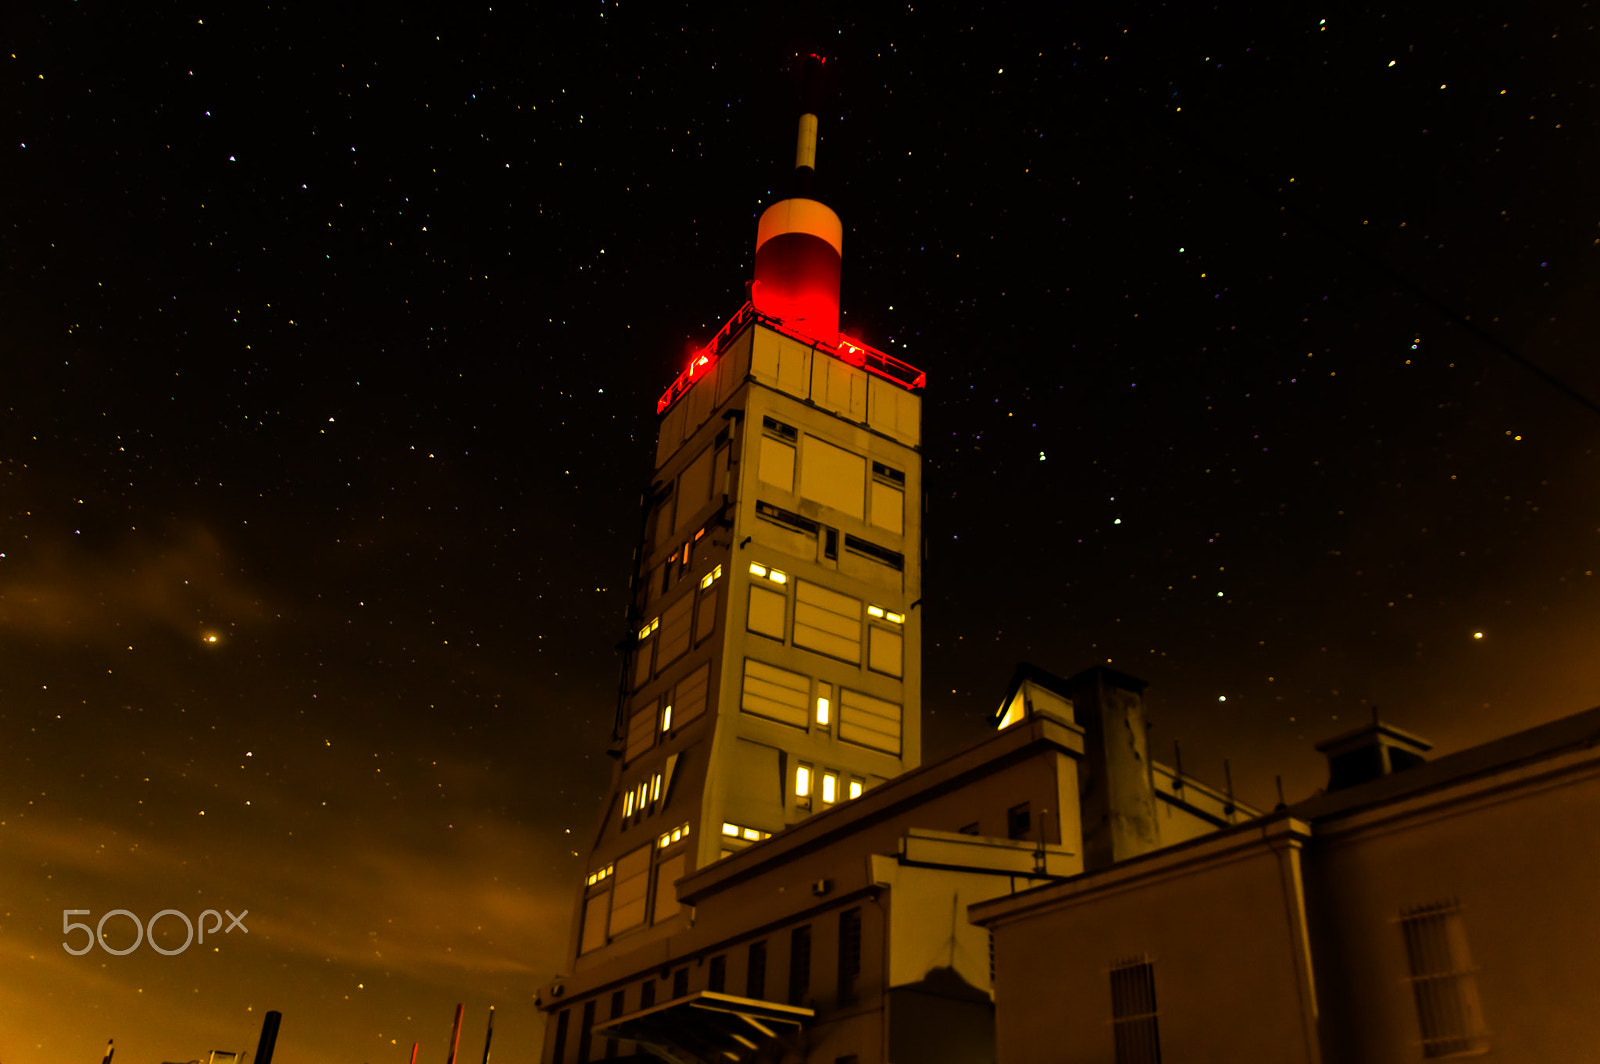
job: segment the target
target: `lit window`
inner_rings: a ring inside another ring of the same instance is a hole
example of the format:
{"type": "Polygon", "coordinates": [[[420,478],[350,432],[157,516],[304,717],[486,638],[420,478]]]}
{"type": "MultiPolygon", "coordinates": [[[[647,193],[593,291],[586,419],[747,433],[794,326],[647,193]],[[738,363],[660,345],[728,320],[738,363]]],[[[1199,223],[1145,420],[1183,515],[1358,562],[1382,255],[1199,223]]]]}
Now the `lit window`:
{"type": "Polygon", "coordinates": [[[816,720],[818,725],[825,726],[829,725],[830,715],[830,699],[825,695],[819,695],[816,708],[816,720]]]}
{"type": "Polygon", "coordinates": [[[731,823],[725,822],[722,828],[722,835],[730,837],[738,837],[740,833],[740,828],[736,825],[731,823]]]}
{"type": "Polygon", "coordinates": [[[662,774],[658,772],[652,777],[650,791],[650,799],[652,802],[660,799],[662,784],[662,774]]]}
{"type": "MultiPolygon", "coordinates": [[[[745,841],[759,841],[770,837],[771,833],[754,828],[725,822],[722,828],[722,835],[729,838],[745,841]]],[[[689,826],[685,824],[682,830],[686,837],[689,833],[689,826]]],[[[734,851],[724,851],[723,856],[727,855],[734,851]]]]}
{"type": "Polygon", "coordinates": [[[787,574],[776,569],[768,570],[767,578],[772,581],[779,584],[785,584],[788,578],[787,574]]]}
{"type": "Polygon", "coordinates": [[[822,780],[822,800],[826,803],[832,803],[836,800],[837,778],[836,773],[828,772],[823,775],[822,780]]]}
{"type": "Polygon", "coordinates": [[[659,617],[653,619],[647,624],[639,630],[638,637],[641,641],[647,638],[659,628],[659,617]]]}
{"type": "Polygon", "coordinates": [[[809,765],[800,764],[797,769],[795,789],[796,796],[808,796],[811,792],[811,777],[812,771],[809,765]]]}
{"type": "Polygon", "coordinates": [[[768,572],[766,567],[758,563],[752,562],[749,567],[750,574],[760,577],[766,577],[768,572]]]}
{"type": "Polygon", "coordinates": [[[868,614],[875,618],[884,618],[885,612],[882,607],[875,605],[868,605],[867,610],[868,614]]]}
{"type": "Polygon", "coordinates": [[[753,841],[758,840],[763,837],[764,834],[753,828],[743,828],[741,832],[742,838],[753,841]]]}
{"type": "Polygon", "coordinates": [[[886,615],[886,619],[892,623],[899,624],[904,623],[904,616],[905,615],[893,612],[888,612],[886,615]]]}
{"type": "Polygon", "coordinates": [[[641,781],[637,786],[635,793],[635,806],[642,810],[647,800],[648,792],[648,785],[647,781],[641,781]]]}
{"type": "Polygon", "coordinates": [[[659,836],[658,843],[659,847],[663,849],[670,845],[671,841],[670,833],[664,833],[659,836]]]}
{"type": "Polygon", "coordinates": [[[696,542],[706,534],[706,529],[703,527],[695,533],[693,538],[696,542]]]}
{"type": "Polygon", "coordinates": [[[863,791],[863,781],[856,779],[852,779],[849,784],[849,798],[853,800],[859,797],[863,791]]]}
{"type": "Polygon", "coordinates": [[[624,803],[623,814],[624,818],[631,816],[634,810],[635,792],[631,789],[624,795],[624,803]]]}
{"type": "Polygon", "coordinates": [[[670,730],[672,718],[672,705],[668,704],[664,709],[662,715],[661,731],[666,732],[670,730]]]}
{"type": "Polygon", "coordinates": [[[719,563],[714,569],[703,577],[699,585],[701,589],[707,588],[719,578],[722,574],[722,567],[719,563]]]}

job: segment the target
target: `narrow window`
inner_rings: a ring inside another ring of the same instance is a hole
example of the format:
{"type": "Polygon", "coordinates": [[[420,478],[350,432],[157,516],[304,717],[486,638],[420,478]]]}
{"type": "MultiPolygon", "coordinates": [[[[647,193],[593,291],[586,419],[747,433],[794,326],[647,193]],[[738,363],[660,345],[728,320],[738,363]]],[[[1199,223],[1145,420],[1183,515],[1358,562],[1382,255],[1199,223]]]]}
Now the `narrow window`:
{"type": "Polygon", "coordinates": [[[1113,1015],[1112,1019],[1116,1064],[1160,1064],[1161,1059],[1152,963],[1146,958],[1137,958],[1115,963],[1110,970],[1113,1015]]]}
{"type": "Polygon", "coordinates": [[[853,800],[860,797],[863,792],[864,782],[859,779],[851,779],[848,792],[849,798],[853,800]]]}
{"type": "Polygon", "coordinates": [[[681,967],[673,973],[673,998],[682,998],[688,994],[688,967],[681,967]]]}
{"type": "MultiPolygon", "coordinates": [[[[614,1020],[622,1016],[625,1006],[625,991],[619,990],[614,992],[611,996],[609,1018],[614,1020]]],[[[606,1043],[605,1056],[608,1060],[616,1057],[619,1049],[618,1040],[614,1038],[608,1038],[606,1043]]]]}
{"type": "Polygon", "coordinates": [[[797,766],[795,781],[796,808],[810,808],[810,801],[813,771],[809,765],[802,763],[797,766]]]}
{"type": "Polygon", "coordinates": [[[571,1010],[567,1009],[558,1013],[551,1058],[552,1064],[564,1064],[566,1046],[571,1010]]]}
{"type": "Polygon", "coordinates": [[[838,952],[838,1003],[842,1005],[856,1002],[858,995],[858,984],[861,968],[861,908],[857,907],[840,913],[838,952]]]}
{"type": "Polygon", "coordinates": [[[1029,835],[1031,828],[1031,815],[1029,803],[1024,802],[1009,809],[1007,814],[1008,834],[1009,839],[1026,839],[1029,835]]]}
{"type": "Polygon", "coordinates": [[[799,1005],[808,996],[810,987],[811,933],[811,925],[803,925],[791,931],[788,1000],[790,1004],[799,1005]]]}
{"type": "Polygon", "coordinates": [[[641,996],[640,1001],[641,1009],[647,1009],[653,1007],[655,1003],[656,991],[655,982],[653,978],[648,978],[641,984],[641,996]]]}
{"type": "Polygon", "coordinates": [[[760,1000],[764,997],[767,953],[767,944],[764,939],[751,944],[748,951],[746,993],[749,998],[760,1000]]]}
{"type": "Polygon", "coordinates": [[[720,993],[726,990],[726,955],[718,955],[710,959],[708,975],[708,990],[720,993]]]}
{"type": "Polygon", "coordinates": [[[822,777],[821,796],[824,803],[831,804],[836,801],[838,777],[836,773],[830,772],[825,772],[822,777]]]}
{"type": "Polygon", "coordinates": [[[819,684],[816,705],[816,722],[820,727],[825,727],[830,723],[831,700],[831,684],[819,684]]]}
{"type": "Polygon", "coordinates": [[[824,552],[825,558],[832,560],[836,560],[838,556],[838,530],[833,528],[827,528],[825,533],[824,544],[824,552]]]}
{"type": "Polygon", "coordinates": [[[1402,910],[1401,917],[1411,982],[1421,1030],[1423,1057],[1433,1059],[1487,1050],[1486,1029],[1459,904],[1453,901],[1402,910]]]}
{"type": "Polygon", "coordinates": [[[578,1047],[578,1058],[579,1064],[587,1064],[590,1058],[596,1003],[593,999],[584,1004],[582,1014],[578,1047]]]}

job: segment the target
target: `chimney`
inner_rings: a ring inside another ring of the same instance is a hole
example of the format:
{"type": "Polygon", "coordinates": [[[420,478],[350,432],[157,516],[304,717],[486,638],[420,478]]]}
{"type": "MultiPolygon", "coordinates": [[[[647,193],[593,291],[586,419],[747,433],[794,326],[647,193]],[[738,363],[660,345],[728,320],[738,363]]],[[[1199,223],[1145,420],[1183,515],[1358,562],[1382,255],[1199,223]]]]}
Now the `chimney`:
{"type": "Polygon", "coordinates": [[[1326,789],[1331,792],[1364,783],[1423,764],[1432,744],[1418,736],[1381,722],[1374,706],[1372,722],[1366,726],[1319,743],[1315,748],[1327,757],[1329,768],[1329,780],[1326,789]]]}
{"type": "Polygon", "coordinates": [[[1156,849],[1160,845],[1142,696],[1146,682],[1102,666],[1093,667],[1065,681],[1077,721],[1085,736],[1085,755],[1079,782],[1085,871],[1097,870],[1156,849]]]}

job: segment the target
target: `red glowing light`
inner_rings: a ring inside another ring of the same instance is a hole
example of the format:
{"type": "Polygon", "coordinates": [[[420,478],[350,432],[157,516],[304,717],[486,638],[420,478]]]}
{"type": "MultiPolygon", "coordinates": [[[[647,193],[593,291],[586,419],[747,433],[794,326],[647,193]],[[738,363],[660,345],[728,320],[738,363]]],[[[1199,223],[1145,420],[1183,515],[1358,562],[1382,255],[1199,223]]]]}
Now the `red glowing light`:
{"type": "Polygon", "coordinates": [[[747,301],[707,344],[692,356],[689,365],[673,384],[658,398],[657,415],[665,413],[716,360],[731,341],[753,322],[758,321],[825,354],[835,357],[909,390],[925,388],[926,374],[912,365],[856,339],[838,336],[836,343],[829,343],[809,335],[779,319],[762,313],[747,301]]]}

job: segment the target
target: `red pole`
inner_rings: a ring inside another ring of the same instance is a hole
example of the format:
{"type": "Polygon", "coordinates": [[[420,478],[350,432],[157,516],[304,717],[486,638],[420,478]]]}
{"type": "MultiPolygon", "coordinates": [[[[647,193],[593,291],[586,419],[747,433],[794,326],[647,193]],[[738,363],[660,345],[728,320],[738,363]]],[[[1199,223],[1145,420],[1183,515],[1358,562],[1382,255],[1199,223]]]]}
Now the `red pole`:
{"type": "Polygon", "coordinates": [[[415,1042],[413,1044],[413,1050],[411,1055],[410,1064],[416,1064],[416,1058],[417,1056],[419,1043],[415,1042]]]}
{"type": "Polygon", "coordinates": [[[454,1022],[453,1032],[451,1038],[451,1048],[447,1064],[455,1064],[459,1039],[464,1013],[464,1004],[458,1004],[454,1022]]]}

